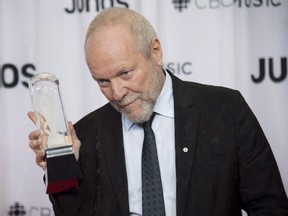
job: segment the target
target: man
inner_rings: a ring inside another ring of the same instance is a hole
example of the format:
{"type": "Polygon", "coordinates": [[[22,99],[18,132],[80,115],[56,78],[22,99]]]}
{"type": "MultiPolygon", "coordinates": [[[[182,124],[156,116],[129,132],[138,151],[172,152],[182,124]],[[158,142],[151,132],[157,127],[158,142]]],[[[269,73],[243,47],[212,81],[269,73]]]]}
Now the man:
{"type": "MultiPolygon", "coordinates": [[[[162,68],[162,50],[160,42],[153,28],[143,16],[129,9],[112,8],[99,13],[89,26],[85,43],[86,60],[92,76],[110,103],[87,115],[76,124],[74,129],[70,123],[74,151],[83,175],[79,189],[68,191],[50,196],[51,201],[56,215],[105,215],[109,216],[142,215],[146,207],[142,207],[142,191],[142,177],[141,158],[144,135],[142,124],[150,119],[152,112],[156,113],[152,126],[155,135],[160,169],[165,211],[166,216],[178,215],[185,216],[240,216],[242,208],[250,215],[288,216],[288,203],[277,166],[270,147],[258,122],[239,92],[225,88],[208,86],[180,80],[168,71],[162,68]]],[[[41,147],[41,137],[39,131],[29,133],[30,146],[36,153],[36,161],[42,168],[46,168],[45,153],[41,147]]],[[[33,113],[29,112],[29,117],[34,120],[33,113]]]]}

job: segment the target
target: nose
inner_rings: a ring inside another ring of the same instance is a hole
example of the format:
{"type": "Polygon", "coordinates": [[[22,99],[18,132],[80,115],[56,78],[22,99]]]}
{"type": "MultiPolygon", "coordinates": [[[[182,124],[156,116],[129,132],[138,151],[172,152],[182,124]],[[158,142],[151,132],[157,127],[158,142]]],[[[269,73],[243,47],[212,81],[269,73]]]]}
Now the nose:
{"type": "Polygon", "coordinates": [[[128,90],[127,89],[123,83],[122,82],[117,80],[116,82],[116,80],[113,82],[111,82],[112,88],[112,92],[113,100],[118,101],[119,101],[126,95],[128,90]]]}

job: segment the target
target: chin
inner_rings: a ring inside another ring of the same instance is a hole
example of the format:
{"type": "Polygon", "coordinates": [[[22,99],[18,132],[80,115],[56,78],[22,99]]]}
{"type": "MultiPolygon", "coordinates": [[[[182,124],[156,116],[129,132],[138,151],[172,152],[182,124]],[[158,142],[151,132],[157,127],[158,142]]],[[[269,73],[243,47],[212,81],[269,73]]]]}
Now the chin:
{"type": "Polygon", "coordinates": [[[148,110],[143,111],[143,110],[139,112],[135,111],[133,113],[133,111],[129,113],[123,112],[124,115],[130,120],[135,123],[142,123],[148,121],[153,112],[152,108],[150,111],[150,109],[148,110]]]}
{"type": "Polygon", "coordinates": [[[117,105],[118,104],[112,103],[111,103],[114,108],[119,112],[123,114],[131,121],[135,123],[142,123],[148,121],[153,112],[153,109],[154,103],[148,102],[144,103],[142,103],[138,109],[134,108],[133,110],[132,108],[128,109],[122,108],[117,105]]]}

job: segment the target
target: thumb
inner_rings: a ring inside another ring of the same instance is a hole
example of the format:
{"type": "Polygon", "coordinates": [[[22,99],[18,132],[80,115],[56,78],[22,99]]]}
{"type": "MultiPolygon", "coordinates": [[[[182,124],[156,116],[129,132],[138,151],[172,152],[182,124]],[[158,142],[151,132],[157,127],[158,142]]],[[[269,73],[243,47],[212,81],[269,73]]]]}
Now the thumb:
{"type": "Polygon", "coordinates": [[[68,125],[70,132],[72,144],[72,146],[76,160],[78,160],[79,156],[80,146],[81,148],[81,143],[77,136],[76,132],[72,123],[73,122],[68,121],[68,125]]]}

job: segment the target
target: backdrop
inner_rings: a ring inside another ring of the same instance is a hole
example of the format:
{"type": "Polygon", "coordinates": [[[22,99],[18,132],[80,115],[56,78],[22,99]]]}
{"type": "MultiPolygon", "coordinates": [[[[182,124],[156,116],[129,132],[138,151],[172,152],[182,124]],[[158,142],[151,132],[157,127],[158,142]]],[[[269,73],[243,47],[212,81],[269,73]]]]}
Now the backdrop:
{"type": "Polygon", "coordinates": [[[50,203],[45,193],[45,187],[42,181],[43,172],[35,163],[34,153],[28,147],[28,133],[35,128],[25,115],[32,109],[28,85],[29,78],[40,72],[50,72],[56,74],[60,80],[60,86],[68,119],[75,122],[86,114],[104,104],[106,100],[101,94],[97,85],[91,78],[84,59],[83,46],[86,29],[90,21],[98,12],[110,7],[124,7],[137,10],[149,19],[156,29],[161,40],[164,51],[164,65],[180,78],[213,85],[220,85],[240,90],[255,113],[263,128],[275,154],[286,190],[288,192],[288,111],[288,84],[287,69],[288,47],[288,0],[282,0],[109,0],[0,0],[0,161],[0,215],[11,215],[48,216],[53,215],[50,203]]]}

